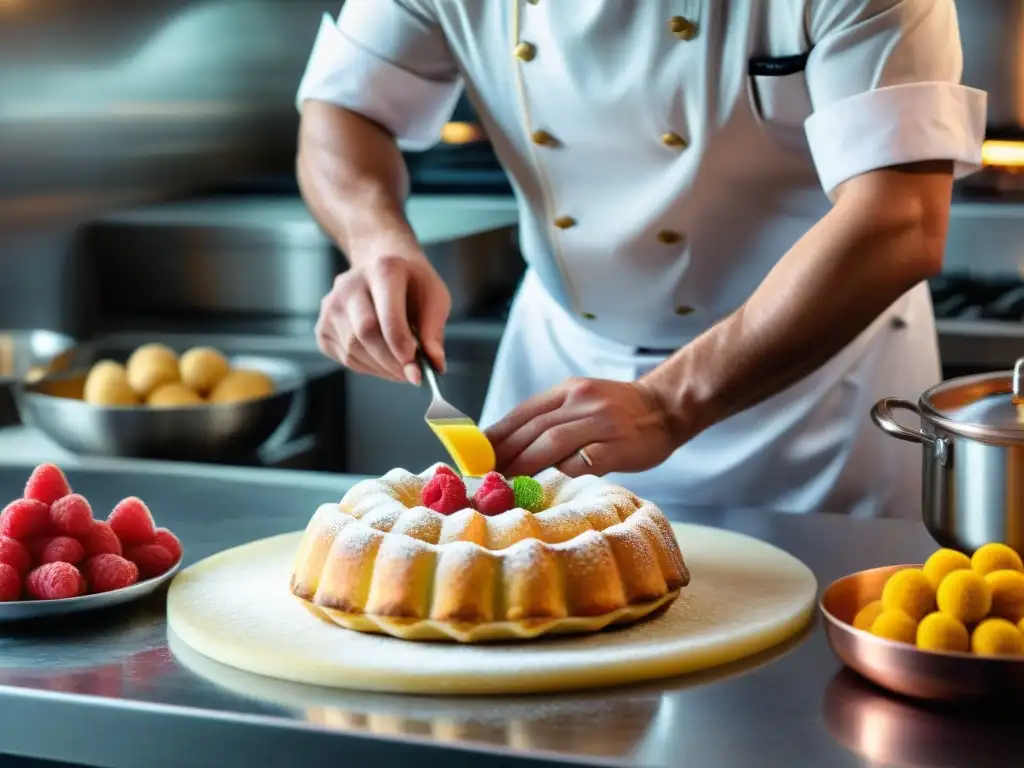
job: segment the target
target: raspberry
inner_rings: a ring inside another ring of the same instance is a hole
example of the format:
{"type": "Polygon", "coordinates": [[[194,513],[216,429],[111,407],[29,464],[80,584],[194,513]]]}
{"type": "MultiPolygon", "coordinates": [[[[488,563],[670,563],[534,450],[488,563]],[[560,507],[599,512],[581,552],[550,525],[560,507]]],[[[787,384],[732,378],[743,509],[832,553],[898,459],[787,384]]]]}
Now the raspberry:
{"type": "Polygon", "coordinates": [[[6,563],[0,563],[0,602],[9,602],[19,600],[22,588],[22,582],[21,575],[16,568],[6,563]]]}
{"type": "Polygon", "coordinates": [[[158,576],[168,571],[175,564],[176,560],[167,549],[157,544],[145,544],[129,548],[125,552],[124,557],[134,563],[138,568],[140,579],[148,579],[158,576]]]}
{"type": "Polygon", "coordinates": [[[12,537],[0,536],[0,563],[6,564],[11,566],[20,574],[24,575],[32,568],[32,557],[24,545],[12,537]]]}
{"type": "Polygon", "coordinates": [[[483,479],[482,483],[474,495],[473,500],[474,507],[483,514],[489,516],[497,515],[515,508],[515,495],[513,490],[501,475],[495,472],[489,472],[483,479]]]}
{"type": "Polygon", "coordinates": [[[421,495],[421,500],[423,505],[441,514],[447,515],[452,514],[469,506],[465,484],[452,474],[437,472],[433,478],[424,485],[421,495]]]}
{"type": "Polygon", "coordinates": [[[76,539],[65,536],[58,536],[50,539],[43,547],[37,560],[41,564],[59,562],[63,562],[73,565],[80,563],[85,557],[85,551],[83,545],[76,539]]]}
{"type": "Polygon", "coordinates": [[[181,558],[183,549],[179,539],[169,530],[165,528],[157,528],[155,534],[154,543],[163,547],[169,552],[176,562],[181,558]]]}
{"type": "Polygon", "coordinates": [[[84,570],[85,577],[93,593],[106,592],[124,588],[136,583],[139,578],[139,569],[136,564],[118,555],[112,554],[102,554],[91,558],[85,563],[84,570]]]}
{"type": "Polygon", "coordinates": [[[106,521],[93,520],[89,532],[80,538],[87,557],[105,554],[122,555],[123,549],[120,540],[114,532],[110,525],[106,521]]]}
{"type": "Polygon", "coordinates": [[[43,464],[36,467],[31,474],[25,486],[24,497],[42,502],[49,505],[71,493],[71,488],[62,470],[53,464],[43,464]]]}
{"type": "Polygon", "coordinates": [[[8,536],[23,541],[28,538],[46,533],[49,526],[49,505],[35,499],[19,499],[10,503],[0,514],[0,535],[8,536]]]}
{"type": "Polygon", "coordinates": [[[442,464],[437,467],[434,474],[434,477],[444,474],[461,481],[461,479],[457,473],[447,465],[442,464]]]}
{"type": "Polygon", "coordinates": [[[148,544],[153,542],[155,533],[155,524],[151,513],[146,504],[136,497],[128,497],[119,502],[109,516],[107,521],[124,546],[148,544]]]}
{"type": "Polygon", "coordinates": [[[50,520],[52,529],[56,533],[71,536],[83,536],[89,532],[93,519],[92,509],[87,500],[79,494],[72,494],[61,498],[52,504],[50,510],[50,520]]]}
{"type": "Polygon", "coordinates": [[[85,593],[85,581],[81,574],[75,566],[62,562],[54,562],[41,565],[30,572],[26,579],[26,590],[32,599],[43,600],[63,599],[76,597],[85,593]]]}

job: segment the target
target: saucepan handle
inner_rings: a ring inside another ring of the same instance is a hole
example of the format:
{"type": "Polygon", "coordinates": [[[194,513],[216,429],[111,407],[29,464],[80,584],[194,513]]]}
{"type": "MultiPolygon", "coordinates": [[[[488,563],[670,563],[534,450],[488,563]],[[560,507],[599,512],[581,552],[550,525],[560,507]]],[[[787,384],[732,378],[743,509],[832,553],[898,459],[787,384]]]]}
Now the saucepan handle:
{"type": "Polygon", "coordinates": [[[937,442],[937,438],[929,435],[918,429],[912,429],[899,424],[893,416],[893,411],[900,410],[910,411],[920,416],[920,411],[915,403],[899,398],[883,398],[874,405],[871,411],[871,419],[878,427],[891,436],[904,441],[921,444],[933,444],[937,442]]]}

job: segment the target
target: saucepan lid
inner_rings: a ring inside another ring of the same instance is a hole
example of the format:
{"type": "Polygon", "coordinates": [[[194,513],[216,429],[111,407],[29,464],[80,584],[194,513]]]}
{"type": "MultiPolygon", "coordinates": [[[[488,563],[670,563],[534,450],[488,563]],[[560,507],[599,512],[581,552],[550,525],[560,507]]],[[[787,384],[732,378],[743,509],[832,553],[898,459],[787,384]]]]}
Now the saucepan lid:
{"type": "Polygon", "coordinates": [[[919,405],[921,415],[949,432],[991,443],[1024,442],[1024,357],[1017,361],[1014,370],[981,374],[948,380],[926,391],[921,397],[919,405]]]}

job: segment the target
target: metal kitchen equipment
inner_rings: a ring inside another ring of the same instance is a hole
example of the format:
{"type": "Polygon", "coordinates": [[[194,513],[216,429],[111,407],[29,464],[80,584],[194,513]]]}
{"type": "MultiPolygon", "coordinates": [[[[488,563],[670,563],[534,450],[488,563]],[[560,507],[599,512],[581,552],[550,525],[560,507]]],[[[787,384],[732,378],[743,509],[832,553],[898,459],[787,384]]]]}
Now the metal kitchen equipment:
{"type": "Polygon", "coordinates": [[[1003,542],[1024,553],[1024,428],[1014,395],[1014,380],[1020,381],[1024,363],[1023,359],[1018,361],[1015,370],[981,374],[944,381],[924,392],[916,404],[899,398],[883,398],[872,408],[871,418],[878,427],[895,438],[923,445],[923,521],[930,534],[940,545],[970,553],[987,542],[1003,542]],[[907,410],[920,416],[921,429],[914,429],[898,424],[893,414],[897,410],[907,410]]]}
{"type": "Polygon", "coordinates": [[[66,369],[75,348],[75,340],[68,336],[48,330],[9,330],[0,332],[0,427],[18,423],[18,415],[11,388],[15,382],[39,378],[46,373],[66,369]]]}
{"type": "Polygon", "coordinates": [[[88,369],[77,369],[68,374],[51,376],[34,383],[18,383],[13,390],[22,421],[39,430],[60,446],[76,454],[124,458],[170,459],[198,462],[216,462],[254,455],[302,405],[303,376],[298,365],[281,359],[250,356],[229,358],[232,367],[260,370],[274,380],[277,389],[271,396],[246,402],[165,409],[145,407],[96,407],[80,399],[88,369]]]}
{"type": "MultiPolygon", "coordinates": [[[[206,198],[129,210],[104,217],[89,225],[84,245],[98,278],[100,311],[106,316],[139,317],[317,317],[323,296],[330,291],[336,276],[347,268],[347,262],[298,197],[243,196],[206,198]]],[[[425,254],[451,290],[453,319],[511,295],[524,269],[515,233],[518,214],[510,200],[486,198],[458,201],[439,197],[410,199],[407,212],[425,254]]]]}
{"type": "Polygon", "coordinates": [[[854,628],[852,624],[857,611],[867,603],[880,597],[886,579],[900,569],[921,566],[917,564],[888,566],[854,573],[837,580],[826,588],[819,605],[825,620],[825,630],[829,645],[844,664],[883,688],[905,696],[941,702],[980,703],[1011,695],[1018,698],[1024,691],[1024,664],[1016,657],[989,658],[963,653],[943,653],[923,651],[912,645],[891,641],[854,628]]]}

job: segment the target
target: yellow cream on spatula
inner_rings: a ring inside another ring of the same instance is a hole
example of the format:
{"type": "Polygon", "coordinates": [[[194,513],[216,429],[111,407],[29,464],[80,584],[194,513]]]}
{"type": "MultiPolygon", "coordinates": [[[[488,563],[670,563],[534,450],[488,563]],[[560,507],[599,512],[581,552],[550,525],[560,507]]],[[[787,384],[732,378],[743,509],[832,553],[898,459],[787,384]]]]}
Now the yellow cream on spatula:
{"type": "Polygon", "coordinates": [[[431,389],[432,399],[425,416],[426,423],[438,437],[452,458],[462,475],[470,477],[481,477],[494,470],[496,460],[493,448],[486,436],[473,420],[458,410],[444,399],[440,392],[434,368],[420,347],[417,351],[416,360],[426,381],[431,389]]]}
{"type": "Polygon", "coordinates": [[[495,469],[495,454],[492,446],[486,436],[472,420],[433,420],[427,417],[427,423],[440,440],[452,458],[461,474],[470,477],[481,477],[495,469]]]}

